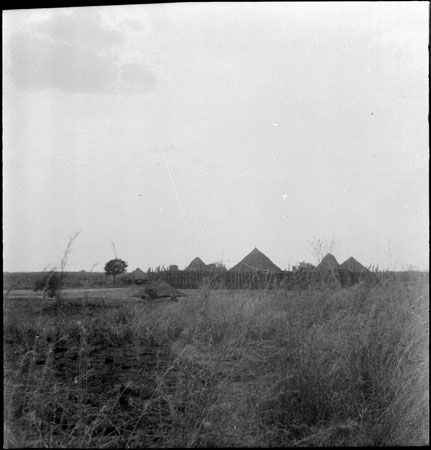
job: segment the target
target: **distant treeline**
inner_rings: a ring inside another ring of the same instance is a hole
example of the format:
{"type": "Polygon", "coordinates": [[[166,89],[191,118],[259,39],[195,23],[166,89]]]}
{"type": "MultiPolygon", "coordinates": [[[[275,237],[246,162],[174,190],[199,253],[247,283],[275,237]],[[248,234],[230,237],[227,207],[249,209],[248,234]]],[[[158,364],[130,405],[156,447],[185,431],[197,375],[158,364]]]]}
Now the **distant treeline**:
{"type": "MultiPolygon", "coordinates": [[[[83,288],[87,287],[92,288],[112,287],[112,277],[107,277],[105,272],[82,272],[64,272],[64,288],[83,288]]],[[[48,272],[13,272],[11,273],[3,273],[3,289],[33,289],[37,280],[45,276],[48,272]]]]}

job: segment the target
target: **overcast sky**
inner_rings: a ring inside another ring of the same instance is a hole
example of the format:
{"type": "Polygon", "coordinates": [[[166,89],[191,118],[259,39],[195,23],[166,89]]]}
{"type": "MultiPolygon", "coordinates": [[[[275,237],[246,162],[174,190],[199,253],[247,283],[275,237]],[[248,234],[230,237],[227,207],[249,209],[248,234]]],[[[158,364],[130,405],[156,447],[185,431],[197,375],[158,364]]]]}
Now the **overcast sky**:
{"type": "Polygon", "coordinates": [[[104,264],[114,257],[113,241],[117,255],[129,263],[129,270],[173,264],[183,268],[197,255],[206,263],[222,260],[229,269],[256,246],[282,269],[303,260],[315,263],[309,242],[318,239],[335,242],[334,254],[340,263],[352,255],[360,262],[399,269],[411,266],[428,269],[428,2],[266,3],[190,3],[3,11],[3,193],[4,271],[37,271],[60,262],[70,236],[79,230],[67,269],[103,271],[104,264]]]}

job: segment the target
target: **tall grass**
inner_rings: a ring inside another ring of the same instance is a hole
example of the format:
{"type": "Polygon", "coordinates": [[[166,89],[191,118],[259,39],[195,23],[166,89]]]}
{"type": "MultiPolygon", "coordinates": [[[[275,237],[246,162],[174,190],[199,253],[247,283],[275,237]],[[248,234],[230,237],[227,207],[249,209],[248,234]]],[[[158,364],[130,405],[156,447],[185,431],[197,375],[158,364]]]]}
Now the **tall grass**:
{"type": "Polygon", "coordinates": [[[63,304],[64,313],[50,311],[41,304],[39,313],[23,314],[26,303],[7,312],[5,325],[9,364],[5,373],[7,446],[118,447],[305,446],[424,445],[429,443],[428,284],[419,278],[406,276],[371,285],[363,282],[347,289],[321,289],[298,292],[266,291],[212,291],[206,285],[197,293],[175,303],[163,302],[152,305],[135,299],[124,300],[88,299],[84,302],[68,300],[63,304]],[[67,360],[69,373],[61,370],[61,363],[67,360]],[[129,355],[116,366],[119,355],[129,355]],[[109,364],[115,364],[115,370],[105,370],[109,364]],[[97,391],[98,379],[105,391],[97,391]],[[101,363],[96,356],[101,352],[104,358],[101,363]]]}

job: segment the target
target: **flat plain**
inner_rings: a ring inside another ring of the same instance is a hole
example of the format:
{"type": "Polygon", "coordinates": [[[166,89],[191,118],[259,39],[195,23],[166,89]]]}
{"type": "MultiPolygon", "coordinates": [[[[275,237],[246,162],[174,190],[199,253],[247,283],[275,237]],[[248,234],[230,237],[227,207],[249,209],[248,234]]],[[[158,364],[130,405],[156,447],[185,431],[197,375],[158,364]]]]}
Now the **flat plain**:
{"type": "Polygon", "coordinates": [[[177,303],[166,299],[151,301],[133,297],[139,288],[64,289],[59,299],[46,299],[30,290],[10,291],[4,301],[4,351],[5,447],[77,447],[84,448],[125,447],[221,447],[425,445],[429,443],[429,294],[428,277],[405,272],[373,284],[362,282],[345,289],[328,288],[285,291],[279,290],[212,290],[205,286],[198,290],[187,290],[177,303]]]}

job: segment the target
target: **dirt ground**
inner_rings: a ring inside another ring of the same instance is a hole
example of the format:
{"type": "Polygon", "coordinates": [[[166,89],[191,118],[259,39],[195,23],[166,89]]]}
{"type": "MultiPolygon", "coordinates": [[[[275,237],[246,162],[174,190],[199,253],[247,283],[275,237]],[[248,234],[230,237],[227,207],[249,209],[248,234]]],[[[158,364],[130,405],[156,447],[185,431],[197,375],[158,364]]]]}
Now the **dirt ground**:
{"type": "MultiPolygon", "coordinates": [[[[63,289],[62,296],[67,299],[78,298],[96,298],[115,299],[120,300],[129,298],[143,289],[143,286],[132,286],[134,287],[118,288],[95,288],[91,289],[89,288],[85,289],[79,288],[73,289],[71,288],[63,289]]],[[[20,298],[31,299],[43,299],[43,292],[35,292],[29,289],[21,289],[19,290],[13,290],[8,293],[7,298],[14,299],[20,298]]],[[[191,296],[195,295],[198,290],[190,289],[184,289],[181,291],[191,296]]],[[[6,295],[6,291],[3,291],[3,295],[6,295]]]]}

